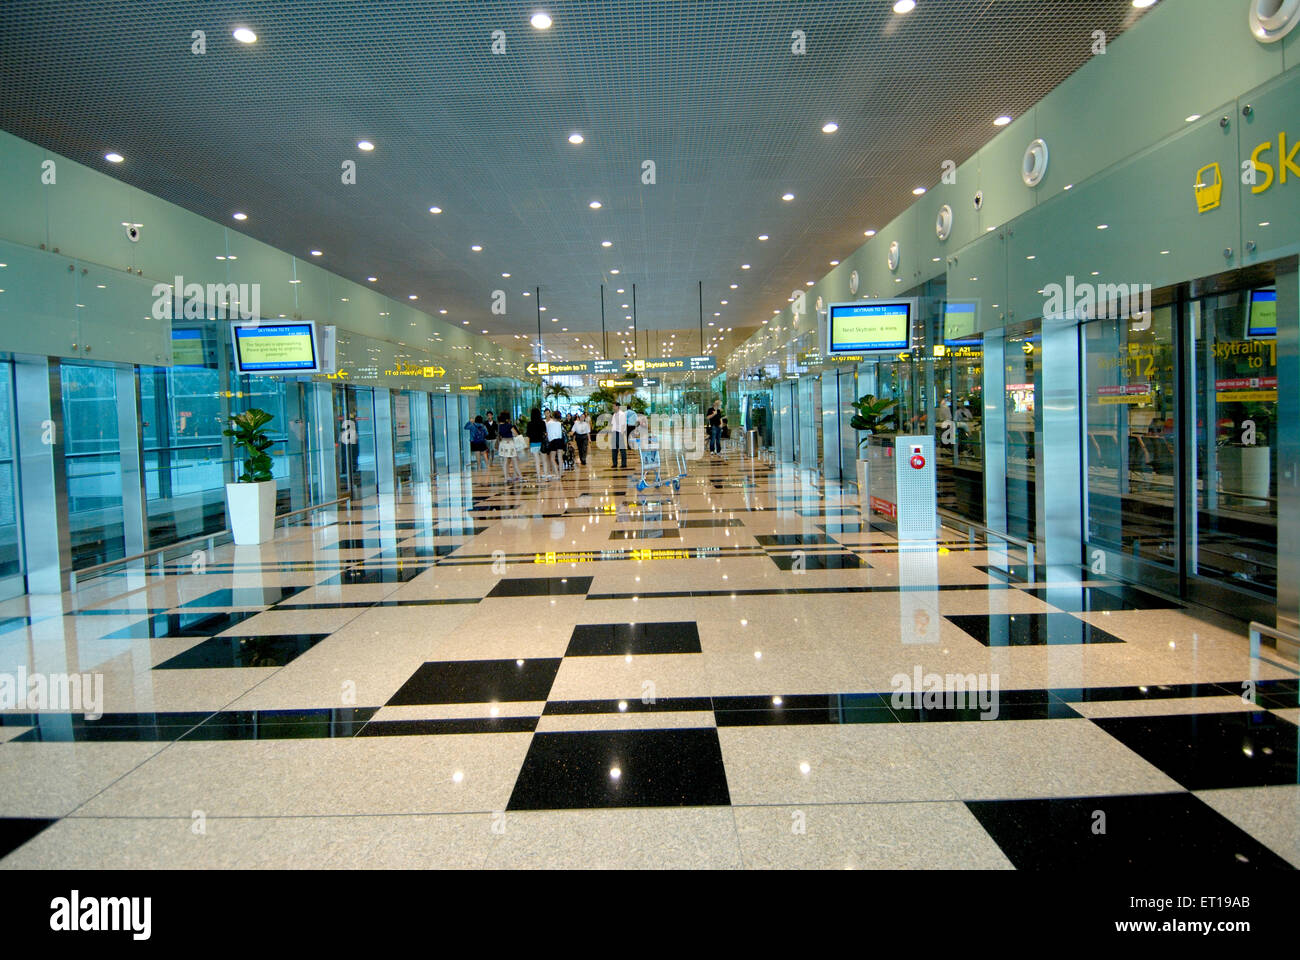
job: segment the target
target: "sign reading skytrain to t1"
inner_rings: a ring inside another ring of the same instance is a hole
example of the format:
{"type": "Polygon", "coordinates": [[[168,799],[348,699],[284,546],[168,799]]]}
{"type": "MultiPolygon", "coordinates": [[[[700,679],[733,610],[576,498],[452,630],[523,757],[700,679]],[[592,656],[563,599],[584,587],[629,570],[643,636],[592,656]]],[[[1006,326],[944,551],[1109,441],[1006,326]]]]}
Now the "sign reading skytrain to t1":
{"type": "Polygon", "coordinates": [[[610,360],[606,359],[573,361],[563,360],[543,362],[537,361],[528,363],[526,369],[529,374],[543,376],[582,374],[603,375],[674,371],[712,371],[717,369],[716,357],[710,355],[675,358],[661,358],[610,360]]]}

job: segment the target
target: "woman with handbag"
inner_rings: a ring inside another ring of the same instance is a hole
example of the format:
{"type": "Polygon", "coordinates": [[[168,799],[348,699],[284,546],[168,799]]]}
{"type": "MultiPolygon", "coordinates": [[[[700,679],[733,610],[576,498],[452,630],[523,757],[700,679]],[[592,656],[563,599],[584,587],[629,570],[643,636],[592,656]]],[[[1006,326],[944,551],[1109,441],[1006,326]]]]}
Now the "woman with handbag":
{"type": "Polygon", "coordinates": [[[498,419],[498,439],[496,444],[497,454],[502,466],[504,480],[508,483],[513,480],[522,481],[523,477],[518,462],[520,450],[519,443],[519,437],[512,422],[508,411],[502,411],[498,419]],[[514,476],[511,475],[512,468],[514,476]]]}

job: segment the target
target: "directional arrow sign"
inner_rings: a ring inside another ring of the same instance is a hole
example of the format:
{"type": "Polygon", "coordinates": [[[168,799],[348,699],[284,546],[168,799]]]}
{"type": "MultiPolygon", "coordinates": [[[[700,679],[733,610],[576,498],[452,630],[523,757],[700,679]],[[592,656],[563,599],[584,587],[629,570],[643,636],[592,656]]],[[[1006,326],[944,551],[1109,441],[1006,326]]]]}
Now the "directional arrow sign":
{"type": "Polygon", "coordinates": [[[425,366],[423,369],[423,376],[427,378],[442,378],[445,374],[445,368],[438,366],[425,366]]]}

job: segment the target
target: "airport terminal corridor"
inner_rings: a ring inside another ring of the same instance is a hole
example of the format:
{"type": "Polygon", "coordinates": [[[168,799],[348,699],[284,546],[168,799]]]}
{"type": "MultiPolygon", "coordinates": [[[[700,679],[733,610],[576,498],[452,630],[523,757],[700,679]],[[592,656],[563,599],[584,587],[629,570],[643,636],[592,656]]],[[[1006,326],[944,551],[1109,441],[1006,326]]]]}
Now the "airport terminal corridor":
{"type": "Polygon", "coordinates": [[[1014,549],[945,527],[937,543],[899,543],[888,526],[862,515],[857,490],[732,446],[690,461],[680,490],[638,490],[635,451],[629,469],[610,469],[605,450],[553,480],[505,484],[496,468],[460,471],[308,514],[263,545],[203,549],[159,568],[127,564],[61,595],[17,597],[0,607],[2,670],[103,674],[103,716],[54,711],[0,713],[6,779],[0,783],[0,866],[11,868],[484,867],[1202,869],[1286,869],[1300,866],[1295,672],[1250,655],[1243,623],[1075,568],[1028,568],[1014,549]]]}

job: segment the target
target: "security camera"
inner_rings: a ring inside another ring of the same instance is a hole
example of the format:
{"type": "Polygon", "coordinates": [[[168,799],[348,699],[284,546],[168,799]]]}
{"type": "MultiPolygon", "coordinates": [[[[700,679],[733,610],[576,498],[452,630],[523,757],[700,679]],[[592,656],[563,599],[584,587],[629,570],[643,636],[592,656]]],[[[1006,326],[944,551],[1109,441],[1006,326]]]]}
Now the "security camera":
{"type": "Polygon", "coordinates": [[[138,242],[140,238],[140,225],[134,224],[128,224],[126,227],[126,235],[129,241],[133,242],[138,242]]]}
{"type": "Polygon", "coordinates": [[[974,206],[976,210],[981,209],[983,204],[984,196],[982,191],[977,191],[974,197],[974,206]]]}

